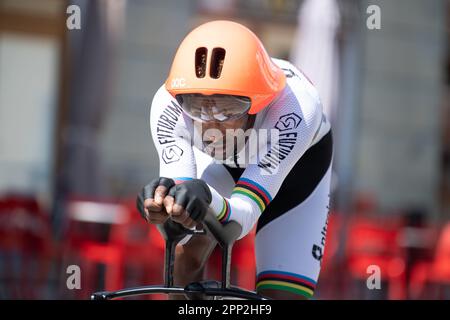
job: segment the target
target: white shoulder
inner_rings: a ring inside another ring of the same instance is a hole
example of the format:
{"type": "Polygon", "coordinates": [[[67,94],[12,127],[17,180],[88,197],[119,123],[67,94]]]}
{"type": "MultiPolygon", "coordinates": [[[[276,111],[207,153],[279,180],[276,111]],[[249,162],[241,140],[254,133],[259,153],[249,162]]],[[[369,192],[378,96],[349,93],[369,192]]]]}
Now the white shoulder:
{"type": "Polygon", "coordinates": [[[171,105],[175,103],[176,104],[175,100],[165,87],[164,83],[157,91],[153,97],[151,105],[150,114],[150,123],[155,122],[164,111],[166,107],[166,106],[171,105]]]}
{"type": "Polygon", "coordinates": [[[288,61],[280,59],[272,58],[273,62],[278,66],[285,72],[287,83],[292,89],[295,92],[300,91],[306,91],[313,99],[317,101],[317,103],[321,105],[320,98],[317,90],[311,80],[299,69],[295,65],[288,61]]]}
{"type": "Polygon", "coordinates": [[[288,67],[293,66],[289,61],[281,59],[275,58],[271,58],[272,61],[279,67],[283,69],[290,68],[288,67]]]}
{"type": "Polygon", "coordinates": [[[330,130],[330,126],[327,120],[323,114],[322,104],[317,90],[313,84],[305,74],[288,61],[277,59],[272,60],[286,73],[287,87],[283,93],[289,93],[283,98],[277,100],[275,108],[281,110],[285,109],[287,105],[290,105],[292,111],[297,110],[300,112],[303,119],[314,132],[311,143],[313,144],[330,130]]]}
{"type": "Polygon", "coordinates": [[[152,107],[155,105],[164,105],[171,102],[174,99],[165,87],[164,83],[157,91],[153,97],[152,102],[152,107]]]}

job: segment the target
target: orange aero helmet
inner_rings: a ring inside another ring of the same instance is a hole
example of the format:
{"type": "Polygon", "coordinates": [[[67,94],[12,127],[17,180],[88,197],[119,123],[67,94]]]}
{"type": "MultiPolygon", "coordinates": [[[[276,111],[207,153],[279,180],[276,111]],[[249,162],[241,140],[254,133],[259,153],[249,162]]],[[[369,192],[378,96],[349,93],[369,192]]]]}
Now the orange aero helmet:
{"type": "Polygon", "coordinates": [[[179,47],[174,58],[169,75],[165,83],[165,87],[173,97],[179,94],[191,94],[196,93],[206,95],[219,94],[243,96],[247,97],[252,101],[248,114],[256,114],[269,104],[284,87],[286,82],[285,76],[282,70],[273,63],[261,42],[254,33],[242,25],[231,21],[212,21],[199,26],[187,35],[179,47]]]}

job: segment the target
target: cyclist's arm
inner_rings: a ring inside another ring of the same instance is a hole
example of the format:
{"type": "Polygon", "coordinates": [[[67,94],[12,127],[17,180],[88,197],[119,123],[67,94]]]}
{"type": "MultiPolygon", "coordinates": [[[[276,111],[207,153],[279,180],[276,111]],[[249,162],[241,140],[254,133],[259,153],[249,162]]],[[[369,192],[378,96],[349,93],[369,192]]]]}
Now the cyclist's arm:
{"type": "MultiPolygon", "coordinates": [[[[249,164],[235,186],[231,198],[223,198],[214,188],[210,187],[212,194],[212,201],[211,206],[221,221],[235,220],[242,225],[243,229],[240,239],[250,231],[261,214],[277,193],[290,170],[310,146],[323,121],[322,108],[317,96],[311,94],[304,89],[297,93],[288,92],[281,97],[276,104],[271,107],[262,125],[263,129],[278,129],[279,137],[279,144],[268,144],[266,150],[271,150],[271,154],[259,155],[257,164],[249,164]],[[280,150],[280,161],[276,161],[278,157],[274,155],[276,149],[280,150]]],[[[301,183],[301,176],[298,181],[301,183]]]]}
{"type": "Polygon", "coordinates": [[[153,98],[150,115],[150,125],[152,138],[159,156],[160,170],[159,177],[166,177],[174,179],[176,183],[191,179],[196,177],[196,164],[192,148],[190,134],[182,110],[176,101],[162,85],[153,98]]]}

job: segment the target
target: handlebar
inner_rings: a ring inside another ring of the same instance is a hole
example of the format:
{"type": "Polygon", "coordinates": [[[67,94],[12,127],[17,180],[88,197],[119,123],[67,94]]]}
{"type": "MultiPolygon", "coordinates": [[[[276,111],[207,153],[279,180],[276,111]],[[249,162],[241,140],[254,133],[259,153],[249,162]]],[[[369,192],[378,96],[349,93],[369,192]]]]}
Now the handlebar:
{"type": "MultiPolygon", "coordinates": [[[[234,221],[227,222],[226,224],[223,224],[217,220],[217,218],[212,210],[208,208],[208,211],[204,218],[203,223],[211,234],[218,242],[222,249],[222,279],[221,283],[223,289],[230,287],[230,274],[231,252],[233,244],[238,238],[242,231],[241,225],[234,221]]],[[[163,224],[157,226],[166,242],[165,257],[165,287],[173,287],[173,276],[175,253],[175,247],[186,235],[193,234],[205,234],[205,230],[193,230],[187,229],[178,223],[177,223],[169,219],[163,224]]]]}
{"type": "Polygon", "coordinates": [[[245,299],[267,300],[267,298],[261,296],[256,293],[235,287],[230,285],[230,278],[231,256],[232,246],[241,233],[242,227],[237,222],[233,221],[223,224],[218,221],[213,211],[209,209],[203,221],[206,230],[192,230],[184,228],[183,226],[169,219],[163,224],[157,226],[166,242],[165,255],[165,281],[164,286],[147,286],[131,288],[108,292],[97,292],[91,295],[91,300],[105,300],[144,294],[162,293],[171,294],[183,294],[190,299],[195,299],[200,295],[212,297],[219,296],[226,296],[245,299]],[[200,234],[205,235],[207,230],[217,241],[222,249],[222,278],[220,282],[214,281],[203,281],[190,283],[184,288],[173,285],[173,275],[176,245],[188,234],[200,234]]]}

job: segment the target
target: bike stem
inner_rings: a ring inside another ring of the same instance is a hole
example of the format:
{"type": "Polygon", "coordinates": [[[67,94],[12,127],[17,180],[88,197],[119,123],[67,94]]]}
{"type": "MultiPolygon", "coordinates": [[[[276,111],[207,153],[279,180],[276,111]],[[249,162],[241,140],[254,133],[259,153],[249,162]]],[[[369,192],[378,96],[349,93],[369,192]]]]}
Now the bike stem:
{"type": "Polygon", "coordinates": [[[230,288],[230,280],[231,258],[232,248],[234,243],[241,234],[242,228],[237,222],[233,221],[228,222],[223,225],[217,219],[213,212],[212,213],[210,209],[208,213],[205,217],[204,223],[209,231],[214,237],[222,248],[222,276],[221,285],[222,289],[230,288]]]}
{"type": "Polygon", "coordinates": [[[175,250],[177,243],[178,242],[168,240],[167,242],[166,240],[165,251],[165,266],[164,279],[164,283],[165,287],[172,287],[173,285],[174,262],[175,260],[175,250]]]}
{"type": "Polygon", "coordinates": [[[165,262],[164,279],[164,283],[165,287],[173,287],[173,279],[175,256],[175,249],[178,243],[188,234],[190,230],[186,229],[181,225],[172,221],[173,220],[168,219],[164,224],[156,225],[162,235],[165,241],[165,262]]]}
{"type": "Polygon", "coordinates": [[[225,289],[230,287],[230,282],[231,276],[230,272],[231,266],[231,260],[232,244],[230,245],[225,245],[222,249],[222,274],[221,289],[225,289]]]}

